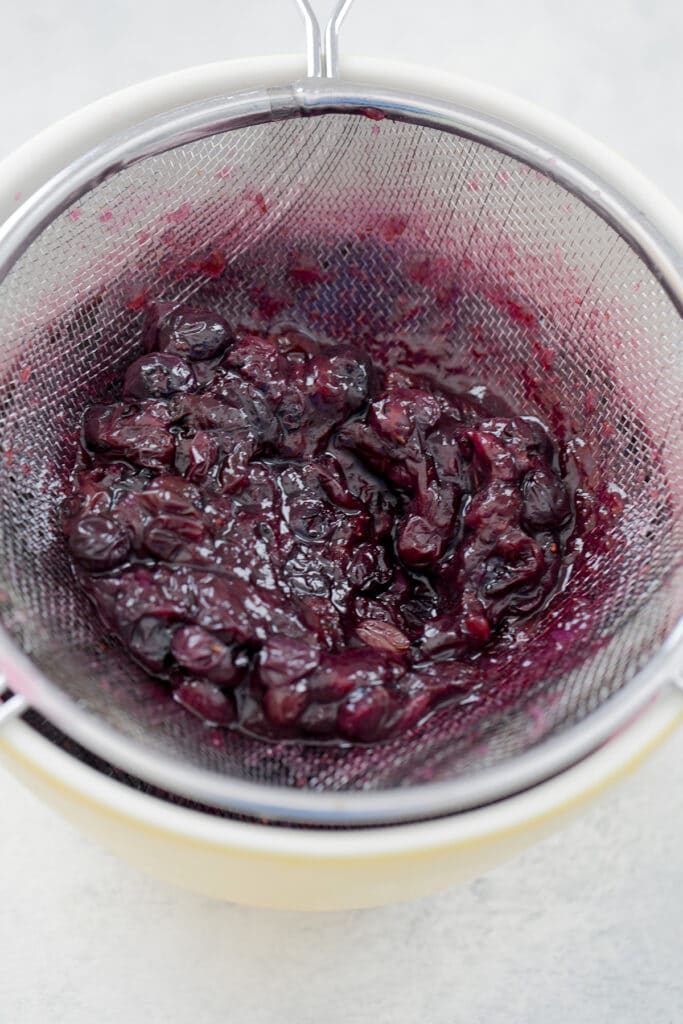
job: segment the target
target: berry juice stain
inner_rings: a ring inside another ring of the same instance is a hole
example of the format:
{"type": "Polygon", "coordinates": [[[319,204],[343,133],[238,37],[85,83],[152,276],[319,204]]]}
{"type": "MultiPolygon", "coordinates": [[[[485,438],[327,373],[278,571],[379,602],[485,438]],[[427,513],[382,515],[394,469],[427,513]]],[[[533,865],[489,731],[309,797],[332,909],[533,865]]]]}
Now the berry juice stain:
{"type": "MultiPolygon", "coordinates": [[[[557,445],[539,419],[523,415],[479,381],[443,381],[421,363],[422,342],[400,366],[392,365],[383,341],[361,347],[333,345],[289,325],[258,331],[235,329],[211,309],[147,302],[140,357],[128,367],[118,401],[90,406],[84,416],[80,452],[64,514],[64,529],[77,576],[106,626],[151,676],[165,681],[179,704],[211,726],[229,727],[267,738],[369,743],[400,735],[448,700],[465,695],[478,676],[472,670],[483,654],[514,643],[515,627],[545,608],[564,580],[574,523],[574,489],[557,445]]],[[[312,270],[297,256],[293,276],[312,270]]]]}

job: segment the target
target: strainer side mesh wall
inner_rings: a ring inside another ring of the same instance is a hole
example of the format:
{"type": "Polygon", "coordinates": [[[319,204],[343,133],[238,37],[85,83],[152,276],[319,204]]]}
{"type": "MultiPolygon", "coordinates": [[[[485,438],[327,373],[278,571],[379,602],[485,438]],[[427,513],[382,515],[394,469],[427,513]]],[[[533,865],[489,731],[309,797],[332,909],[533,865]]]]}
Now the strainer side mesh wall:
{"type": "Polygon", "coordinates": [[[135,740],[189,762],[245,778],[317,788],[379,788],[470,773],[500,761],[583,719],[645,663],[682,613],[683,393],[680,316],[656,279],[623,239],[591,210],[548,177],[484,145],[427,128],[340,114],[241,129],[152,157],[102,183],[40,235],[0,287],[0,577],[2,622],[40,667],[72,697],[135,740]],[[389,334],[400,345],[417,345],[425,331],[443,336],[442,364],[466,370],[501,390],[526,412],[547,417],[561,408],[556,428],[598,459],[600,481],[624,506],[605,551],[592,561],[578,557],[566,592],[556,597],[545,619],[521,638],[514,660],[491,665],[491,687],[457,707],[446,707],[412,735],[372,749],[339,750],[270,744],[204,728],[179,708],[102,634],[88,603],[75,587],[59,530],[59,509],[73,461],[82,411],[90,401],[111,394],[137,347],[142,305],[147,297],[206,300],[235,322],[260,324],[264,309],[338,340],[389,334]],[[298,251],[316,257],[325,276],[314,288],[293,289],[289,271],[298,251]],[[505,679],[505,708],[498,696],[505,679]]]}

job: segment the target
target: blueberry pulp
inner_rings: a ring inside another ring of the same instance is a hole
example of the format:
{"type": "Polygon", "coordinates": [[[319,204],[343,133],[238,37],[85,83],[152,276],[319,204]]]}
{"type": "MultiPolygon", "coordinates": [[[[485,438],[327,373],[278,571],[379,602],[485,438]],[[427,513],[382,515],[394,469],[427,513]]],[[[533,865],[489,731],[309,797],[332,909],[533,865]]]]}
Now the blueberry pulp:
{"type": "Polygon", "coordinates": [[[77,575],[105,624],[149,673],[167,680],[178,703],[206,722],[268,737],[370,742],[397,735],[413,726],[439,704],[467,690],[469,664],[507,627],[543,607],[560,583],[565,546],[572,527],[572,497],[561,475],[558,451],[540,421],[519,414],[481,385],[463,384],[459,390],[364,354],[359,348],[324,343],[292,327],[261,334],[237,331],[209,310],[152,304],[141,339],[145,353],[127,369],[121,401],[87,409],[72,493],[65,506],[64,527],[77,575]]]}

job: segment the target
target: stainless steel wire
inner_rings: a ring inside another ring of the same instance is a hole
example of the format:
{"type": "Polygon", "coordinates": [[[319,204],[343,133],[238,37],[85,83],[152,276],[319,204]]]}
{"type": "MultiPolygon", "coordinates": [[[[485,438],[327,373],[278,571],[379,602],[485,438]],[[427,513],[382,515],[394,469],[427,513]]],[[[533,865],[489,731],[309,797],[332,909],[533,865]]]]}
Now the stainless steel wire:
{"type": "MultiPolygon", "coordinates": [[[[683,610],[683,376],[680,266],[653,229],[600,182],[506,127],[412,97],[310,81],[283,90],[216,99],[166,116],[93,153],[44,189],[0,235],[0,662],[13,686],[64,730],[107,759],[173,791],[240,813],[345,825],[423,817],[499,798],[565,766],[607,736],[663,682],[683,610]],[[186,715],[102,633],[72,576],[58,525],[83,407],[112,387],[137,349],[143,297],[208,302],[237,323],[252,316],[254,290],[284,291],[293,250],[304,250],[326,270],[326,283],[313,292],[301,290],[286,316],[342,342],[360,316],[370,333],[394,330],[397,344],[416,343],[423,332],[442,333],[444,364],[455,365],[476,349],[476,375],[500,388],[529,413],[544,416],[559,405],[596,465],[596,480],[624,506],[599,557],[577,558],[568,586],[477,698],[443,709],[408,739],[344,750],[257,741],[208,731],[186,715]],[[453,316],[444,320],[439,273],[453,288],[453,316]],[[438,269],[432,283],[422,283],[413,268],[425,260],[438,269]],[[509,701],[503,709],[497,698],[503,677],[509,701]],[[399,324],[397,309],[416,312],[399,324]]],[[[305,0],[298,1],[309,19],[310,73],[334,75],[337,31],[349,4],[340,2],[324,39],[305,0]]]]}

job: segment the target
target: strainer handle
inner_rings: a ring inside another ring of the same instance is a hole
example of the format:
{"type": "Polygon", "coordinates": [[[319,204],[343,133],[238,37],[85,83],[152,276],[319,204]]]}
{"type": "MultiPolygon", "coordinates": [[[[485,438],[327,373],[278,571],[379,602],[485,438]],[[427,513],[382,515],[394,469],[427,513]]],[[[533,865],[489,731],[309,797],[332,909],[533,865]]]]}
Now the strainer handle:
{"type": "MultiPolygon", "coordinates": [[[[22,714],[27,710],[29,706],[28,702],[24,696],[20,694],[15,694],[8,700],[0,705],[0,728],[11,719],[22,714]]],[[[4,678],[0,675],[0,697],[8,688],[7,684],[4,678]]]]}
{"type": "Polygon", "coordinates": [[[339,0],[326,25],[324,33],[309,0],[296,0],[305,22],[307,45],[307,72],[309,77],[324,78],[336,78],[338,67],[338,37],[341,26],[353,0],[339,0]]]}

